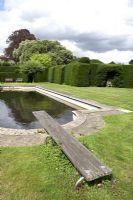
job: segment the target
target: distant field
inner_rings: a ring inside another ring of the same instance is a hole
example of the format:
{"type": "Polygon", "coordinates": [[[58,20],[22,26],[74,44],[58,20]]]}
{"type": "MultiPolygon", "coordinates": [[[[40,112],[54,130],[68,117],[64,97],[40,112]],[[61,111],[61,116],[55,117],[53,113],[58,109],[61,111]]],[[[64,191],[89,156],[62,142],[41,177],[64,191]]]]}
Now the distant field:
{"type": "MultiPolygon", "coordinates": [[[[79,191],[75,192],[73,189],[75,183],[79,177],[77,172],[59,148],[58,146],[51,141],[47,146],[43,146],[16,148],[0,148],[0,158],[1,178],[0,199],[5,200],[59,200],[132,200],[132,192],[133,182],[132,177],[133,143],[132,133],[133,135],[133,113],[129,113],[127,114],[122,114],[109,116],[105,117],[106,127],[94,134],[90,136],[85,136],[79,139],[87,148],[91,150],[108,166],[113,170],[114,182],[104,181],[101,187],[99,188],[95,185],[85,184],[79,191]]],[[[46,83],[33,84],[34,85],[38,85],[62,92],[74,95],[82,98],[94,100],[98,102],[133,110],[133,89],[109,88],[100,88],[92,87],[82,88],[46,83]]],[[[28,84],[20,84],[24,86],[28,84]]]]}

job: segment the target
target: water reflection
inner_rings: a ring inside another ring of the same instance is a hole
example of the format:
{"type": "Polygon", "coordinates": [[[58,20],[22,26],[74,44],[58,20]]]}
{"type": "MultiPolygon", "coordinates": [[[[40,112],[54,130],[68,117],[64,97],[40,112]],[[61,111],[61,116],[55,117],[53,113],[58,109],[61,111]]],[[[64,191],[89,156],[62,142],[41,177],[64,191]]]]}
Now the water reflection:
{"type": "Polygon", "coordinates": [[[35,118],[32,113],[34,111],[40,110],[44,110],[50,114],[52,116],[57,119],[57,120],[60,124],[64,124],[70,122],[72,119],[72,110],[75,110],[74,109],[54,100],[42,95],[35,92],[0,92],[0,127],[13,128],[19,128],[19,129],[23,128],[27,129],[32,128],[41,128],[41,126],[37,120],[35,118]]]}

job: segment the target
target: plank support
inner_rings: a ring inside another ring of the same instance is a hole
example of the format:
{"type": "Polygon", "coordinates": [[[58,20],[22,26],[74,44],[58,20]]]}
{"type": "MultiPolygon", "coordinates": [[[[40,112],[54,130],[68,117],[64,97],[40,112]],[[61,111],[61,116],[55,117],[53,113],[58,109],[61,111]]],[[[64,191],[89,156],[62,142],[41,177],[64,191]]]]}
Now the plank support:
{"type": "Polygon", "coordinates": [[[82,175],[77,181],[75,185],[75,189],[78,189],[81,185],[81,184],[85,179],[82,175]]]}

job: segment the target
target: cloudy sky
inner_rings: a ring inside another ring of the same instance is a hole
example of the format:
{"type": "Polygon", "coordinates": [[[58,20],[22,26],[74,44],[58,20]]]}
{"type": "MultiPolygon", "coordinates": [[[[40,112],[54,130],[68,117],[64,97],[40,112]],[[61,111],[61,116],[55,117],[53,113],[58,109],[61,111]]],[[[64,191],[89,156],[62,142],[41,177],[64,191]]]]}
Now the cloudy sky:
{"type": "Polygon", "coordinates": [[[105,62],[115,61],[116,62],[122,62],[126,63],[133,58],[133,0],[0,0],[0,55],[6,46],[6,40],[11,33],[16,30],[23,28],[29,29],[31,33],[35,34],[36,38],[45,39],[58,40],[65,46],[69,49],[73,51],[74,55],[79,56],[87,56],[92,59],[96,58],[101,60],[105,62]]]}

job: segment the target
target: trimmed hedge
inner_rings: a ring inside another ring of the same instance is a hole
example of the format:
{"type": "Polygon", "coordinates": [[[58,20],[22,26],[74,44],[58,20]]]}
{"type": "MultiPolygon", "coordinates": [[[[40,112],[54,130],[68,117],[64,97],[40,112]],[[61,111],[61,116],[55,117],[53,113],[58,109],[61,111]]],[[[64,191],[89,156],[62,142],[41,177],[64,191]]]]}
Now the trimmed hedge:
{"type": "Polygon", "coordinates": [[[133,88],[133,65],[124,65],[123,67],[123,71],[124,81],[123,79],[124,83],[125,84],[123,84],[126,89],[126,87],[129,88],[133,88]]]}
{"type": "MultiPolygon", "coordinates": [[[[116,87],[122,87],[133,88],[133,65],[129,65],[107,64],[95,64],[83,63],[76,61],[67,65],[52,67],[46,69],[42,72],[38,73],[35,78],[35,82],[44,82],[46,81],[61,84],[65,83],[65,84],[73,86],[79,86],[83,87],[88,86],[96,86],[105,87],[107,83],[107,81],[111,81],[113,86],[116,87]]],[[[0,66],[0,82],[4,82],[6,77],[7,78],[13,78],[14,82],[17,78],[21,78],[26,82],[28,77],[24,74],[19,73],[19,68],[16,64],[11,66],[0,66]]]]}
{"type": "MultiPolygon", "coordinates": [[[[0,66],[0,82],[5,82],[5,79],[8,78],[12,78],[14,82],[15,81],[16,81],[17,78],[22,78],[24,82],[27,82],[28,80],[28,78],[26,74],[22,73],[19,72],[19,66],[15,65],[11,65],[13,66],[0,66]]],[[[36,77],[35,78],[35,82],[42,82],[47,81],[48,73],[48,69],[46,69],[42,72],[37,73],[36,77]]]]}
{"type": "Polygon", "coordinates": [[[123,87],[123,66],[121,65],[109,65],[103,64],[105,65],[99,65],[97,69],[96,78],[96,86],[105,87],[107,83],[107,81],[111,81],[113,86],[116,87],[123,87]]]}
{"type": "Polygon", "coordinates": [[[90,78],[89,76],[90,80],[90,85],[92,86],[96,86],[96,78],[97,72],[99,65],[100,64],[91,64],[90,67],[90,78]]]}
{"type": "Polygon", "coordinates": [[[72,62],[74,63],[69,64],[66,66],[65,67],[65,76],[64,80],[65,84],[71,85],[74,86],[89,86],[90,84],[90,80],[89,76],[90,72],[90,65],[85,63],[76,62],[72,62]]]}
{"type": "Polygon", "coordinates": [[[64,83],[64,76],[65,70],[65,66],[56,66],[54,70],[54,83],[56,83],[60,84],[64,83]]]}
{"type": "Polygon", "coordinates": [[[54,73],[55,67],[50,67],[48,70],[48,82],[52,82],[50,83],[54,82],[54,73]]]}
{"type": "Polygon", "coordinates": [[[48,70],[46,67],[45,70],[42,72],[38,72],[35,78],[35,82],[47,82],[48,80],[48,70]]]}
{"type": "Polygon", "coordinates": [[[19,69],[17,65],[12,65],[14,66],[0,66],[0,72],[14,72],[18,70],[19,69]]]}

